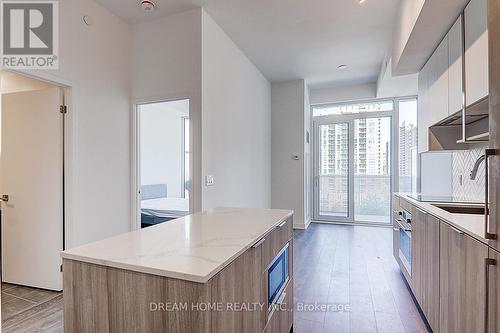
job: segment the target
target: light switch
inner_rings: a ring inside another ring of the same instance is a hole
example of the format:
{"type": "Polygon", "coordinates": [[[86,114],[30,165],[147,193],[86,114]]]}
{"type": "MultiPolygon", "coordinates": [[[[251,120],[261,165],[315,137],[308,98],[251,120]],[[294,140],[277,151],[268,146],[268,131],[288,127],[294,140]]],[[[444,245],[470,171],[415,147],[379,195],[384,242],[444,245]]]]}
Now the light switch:
{"type": "Polygon", "coordinates": [[[215,184],[214,180],[214,176],[212,175],[207,175],[205,178],[206,186],[213,186],[215,184]]]}

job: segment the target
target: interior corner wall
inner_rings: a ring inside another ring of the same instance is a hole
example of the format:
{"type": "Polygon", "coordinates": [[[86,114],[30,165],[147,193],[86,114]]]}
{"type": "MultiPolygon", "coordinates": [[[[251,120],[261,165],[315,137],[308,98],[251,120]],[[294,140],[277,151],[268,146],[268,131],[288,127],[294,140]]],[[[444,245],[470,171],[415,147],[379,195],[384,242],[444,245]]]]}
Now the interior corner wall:
{"type": "Polygon", "coordinates": [[[71,92],[68,117],[72,135],[71,140],[67,142],[71,147],[72,173],[67,175],[67,182],[72,184],[72,192],[67,194],[67,210],[68,216],[66,240],[68,248],[128,231],[130,227],[130,69],[131,28],[127,23],[94,1],[66,0],[59,2],[59,28],[60,61],[58,70],[24,71],[28,74],[44,79],[71,86],[71,92]],[[82,19],[84,15],[90,16],[93,22],[92,26],[86,26],[82,19]]]}
{"type": "Polygon", "coordinates": [[[306,163],[304,133],[306,123],[305,106],[307,102],[305,96],[306,89],[304,80],[295,80],[287,82],[272,84],[272,101],[271,105],[272,115],[272,168],[271,204],[272,208],[293,209],[295,213],[294,218],[294,227],[302,229],[306,228],[305,207],[306,198],[305,189],[306,184],[305,173],[306,163]],[[298,159],[293,157],[298,155],[298,159]]]}
{"type": "Polygon", "coordinates": [[[202,77],[201,20],[202,10],[198,8],[148,22],[136,24],[132,28],[132,100],[133,104],[183,99],[190,99],[191,148],[192,156],[191,160],[192,180],[190,208],[193,212],[200,211],[202,206],[201,189],[201,138],[201,83],[202,77]]]}
{"type": "Polygon", "coordinates": [[[203,208],[207,209],[219,206],[269,208],[271,204],[271,85],[264,76],[207,13],[203,11],[202,16],[202,145],[202,163],[203,175],[214,175],[215,184],[211,186],[203,186],[203,208]]]}
{"type": "Polygon", "coordinates": [[[304,130],[303,134],[304,150],[304,227],[307,228],[311,221],[312,209],[312,117],[310,101],[310,93],[307,84],[304,84],[304,130]]]}

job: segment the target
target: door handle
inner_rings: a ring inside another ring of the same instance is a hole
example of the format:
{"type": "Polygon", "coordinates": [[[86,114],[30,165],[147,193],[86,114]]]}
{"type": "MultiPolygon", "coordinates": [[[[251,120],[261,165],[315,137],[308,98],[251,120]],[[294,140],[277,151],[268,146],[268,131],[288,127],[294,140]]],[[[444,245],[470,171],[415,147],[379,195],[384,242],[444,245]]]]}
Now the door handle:
{"type": "Polygon", "coordinates": [[[495,240],[497,235],[489,233],[489,157],[496,156],[500,155],[500,149],[486,149],[485,152],[485,192],[484,215],[485,238],[488,239],[495,240]]]}
{"type": "Polygon", "coordinates": [[[3,195],[0,197],[0,201],[7,202],[9,201],[9,195],[3,195]]]}

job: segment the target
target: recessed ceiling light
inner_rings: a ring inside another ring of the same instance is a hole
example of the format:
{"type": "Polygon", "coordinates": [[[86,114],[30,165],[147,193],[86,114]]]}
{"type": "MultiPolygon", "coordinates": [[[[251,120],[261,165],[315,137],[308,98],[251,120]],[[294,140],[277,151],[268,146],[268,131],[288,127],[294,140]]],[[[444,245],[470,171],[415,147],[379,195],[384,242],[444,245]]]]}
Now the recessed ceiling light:
{"type": "Polygon", "coordinates": [[[156,6],[155,2],[152,0],[142,0],[141,3],[141,7],[144,11],[149,12],[155,11],[154,10],[156,6]]]}
{"type": "Polygon", "coordinates": [[[340,65],[336,68],[341,69],[346,69],[347,67],[347,65],[343,64],[340,65]]]}
{"type": "Polygon", "coordinates": [[[365,2],[367,0],[359,0],[360,5],[361,4],[365,2]]]}

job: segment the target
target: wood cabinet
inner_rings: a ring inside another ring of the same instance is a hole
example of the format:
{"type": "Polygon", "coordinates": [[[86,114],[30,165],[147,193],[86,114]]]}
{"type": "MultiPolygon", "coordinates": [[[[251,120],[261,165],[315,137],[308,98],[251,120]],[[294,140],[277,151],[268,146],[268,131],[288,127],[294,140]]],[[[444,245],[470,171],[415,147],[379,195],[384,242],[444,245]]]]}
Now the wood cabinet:
{"type": "MultiPolygon", "coordinates": [[[[214,276],[210,283],[211,302],[225,304],[235,304],[239,303],[258,304],[262,301],[262,280],[263,276],[261,270],[262,248],[258,247],[254,248],[252,247],[228,266],[220,273],[214,276]]],[[[211,332],[231,333],[236,331],[241,332],[262,332],[265,326],[267,314],[265,309],[256,308],[255,311],[215,311],[211,312],[211,332]]]]}
{"type": "MultiPolygon", "coordinates": [[[[495,149],[500,149],[500,5],[499,1],[489,1],[489,8],[488,12],[489,22],[488,28],[489,40],[489,64],[490,70],[489,83],[489,126],[490,140],[489,147],[495,149]]],[[[489,232],[496,235],[496,240],[490,240],[489,245],[500,251],[500,160],[500,156],[494,156],[489,159],[490,166],[489,171],[490,209],[489,232]]]]}
{"type": "Polygon", "coordinates": [[[500,333],[500,252],[490,248],[489,251],[489,261],[485,263],[488,274],[488,332],[495,333],[500,333]]]}
{"type": "Polygon", "coordinates": [[[488,255],[488,247],[482,243],[445,223],[440,223],[440,277],[439,282],[440,297],[439,332],[484,332],[485,326],[484,318],[485,312],[485,276],[484,263],[488,255]]]}
{"type": "Polygon", "coordinates": [[[440,222],[437,218],[414,206],[412,210],[412,231],[413,253],[412,286],[413,293],[426,317],[429,324],[434,332],[438,332],[439,328],[439,228],[440,222]]]}
{"type": "Polygon", "coordinates": [[[249,248],[226,266],[206,283],[195,282],[104,266],[67,259],[63,259],[64,281],[64,310],[65,332],[174,332],[215,332],[219,333],[246,332],[250,333],[267,331],[269,326],[272,333],[288,333],[293,323],[293,251],[292,216],[266,235],[269,246],[265,247],[265,241],[249,248]],[[288,242],[289,278],[280,311],[268,311],[267,268],[275,256],[288,242]]]}
{"type": "Polygon", "coordinates": [[[488,0],[471,0],[465,9],[464,13],[465,17],[465,80],[467,96],[465,104],[470,105],[487,96],[489,92],[488,55],[488,0]]]}
{"type": "Polygon", "coordinates": [[[424,312],[429,324],[434,332],[439,332],[439,280],[440,276],[439,271],[439,233],[441,221],[432,215],[425,214],[424,225],[424,236],[422,248],[421,272],[420,276],[421,280],[420,284],[422,289],[422,300],[421,307],[424,312]]]}
{"type": "Polygon", "coordinates": [[[413,293],[419,304],[422,304],[422,287],[423,277],[422,275],[426,264],[424,260],[425,252],[424,254],[425,236],[425,221],[427,214],[419,209],[413,206],[411,211],[412,217],[412,272],[411,285],[413,293]]]}

